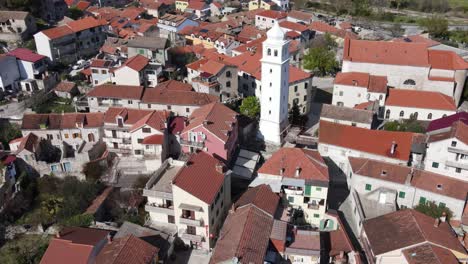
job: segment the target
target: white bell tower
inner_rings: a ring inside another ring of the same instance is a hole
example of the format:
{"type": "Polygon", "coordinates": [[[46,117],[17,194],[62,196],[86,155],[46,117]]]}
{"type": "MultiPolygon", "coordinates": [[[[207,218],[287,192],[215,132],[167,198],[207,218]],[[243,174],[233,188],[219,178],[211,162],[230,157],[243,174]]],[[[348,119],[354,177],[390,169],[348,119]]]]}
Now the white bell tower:
{"type": "Polygon", "coordinates": [[[261,61],[261,91],[260,99],[261,109],[259,137],[263,139],[267,144],[280,145],[283,143],[283,137],[288,124],[288,107],[289,85],[289,50],[288,52],[289,41],[285,39],[285,34],[276,22],[271,29],[267,32],[267,38],[263,43],[263,55],[261,61]]]}

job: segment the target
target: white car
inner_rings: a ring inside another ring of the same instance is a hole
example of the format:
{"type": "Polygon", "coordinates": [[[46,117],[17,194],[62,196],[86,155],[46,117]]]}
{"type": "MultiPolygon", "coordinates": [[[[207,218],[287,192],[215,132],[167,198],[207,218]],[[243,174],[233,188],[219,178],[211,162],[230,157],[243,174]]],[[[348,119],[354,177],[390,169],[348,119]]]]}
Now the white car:
{"type": "Polygon", "coordinates": [[[86,62],[85,60],[78,60],[76,64],[72,66],[73,71],[74,70],[77,70],[83,68],[86,62]]]}

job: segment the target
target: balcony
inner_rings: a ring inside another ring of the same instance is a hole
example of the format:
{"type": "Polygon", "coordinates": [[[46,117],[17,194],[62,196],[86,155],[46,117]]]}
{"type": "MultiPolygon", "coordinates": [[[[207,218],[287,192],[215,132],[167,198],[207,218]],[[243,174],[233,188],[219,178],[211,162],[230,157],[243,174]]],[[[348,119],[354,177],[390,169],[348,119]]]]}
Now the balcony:
{"type": "Polygon", "coordinates": [[[167,206],[160,204],[149,204],[145,205],[145,211],[150,212],[156,213],[160,213],[174,216],[174,207],[172,206],[167,207],[167,206]]]}
{"type": "Polygon", "coordinates": [[[458,161],[446,161],[445,165],[449,166],[450,167],[460,168],[464,170],[468,170],[468,162],[465,162],[460,160],[458,161]]]}
{"type": "Polygon", "coordinates": [[[192,141],[188,140],[180,139],[180,144],[182,145],[194,147],[201,148],[205,147],[204,146],[204,142],[200,142],[192,141]]]}
{"type": "Polygon", "coordinates": [[[143,192],[143,196],[150,197],[161,198],[169,200],[173,200],[173,197],[172,193],[170,193],[158,191],[153,190],[149,189],[144,189],[143,192]]]}
{"type": "Polygon", "coordinates": [[[303,192],[303,190],[299,190],[289,189],[285,188],[284,191],[287,195],[303,195],[304,190],[303,192]]]}
{"type": "Polygon", "coordinates": [[[185,229],[181,229],[180,231],[181,237],[182,239],[191,240],[189,241],[200,243],[204,241],[204,237],[200,235],[192,234],[187,233],[187,230],[185,229]]]}
{"type": "Polygon", "coordinates": [[[459,154],[461,154],[468,155],[468,150],[466,150],[458,148],[452,147],[448,147],[448,152],[459,154]]]}
{"type": "Polygon", "coordinates": [[[316,200],[311,200],[313,201],[308,202],[307,207],[309,209],[315,210],[319,210],[320,208],[320,206],[324,206],[325,202],[324,198],[323,200],[322,198],[321,200],[317,202],[316,200]]]}
{"type": "Polygon", "coordinates": [[[131,153],[131,149],[125,149],[119,148],[107,147],[107,149],[111,152],[117,153],[120,154],[129,154],[131,153]]]}
{"type": "Polygon", "coordinates": [[[181,214],[179,221],[182,225],[183,224],[191,226],[195,226],[202,227],[204,223],[203,220],[204,219],[191,219],[182,215],[181,214]]]}

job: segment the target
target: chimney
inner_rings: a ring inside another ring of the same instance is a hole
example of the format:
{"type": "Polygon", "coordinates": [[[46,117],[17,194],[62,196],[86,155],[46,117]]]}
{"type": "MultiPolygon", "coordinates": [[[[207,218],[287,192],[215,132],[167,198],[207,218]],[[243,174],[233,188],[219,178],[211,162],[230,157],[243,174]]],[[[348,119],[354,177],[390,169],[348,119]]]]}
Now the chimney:
{"type": "Polygon", "coordinates": [[[441,223],[442,222],[446,222],[446,217],[447,219],[446,212],[443,212],[441,217],[440,218],[441,223]]]}
{"type": "Polygon", "coordinates": [[[300,167],[296,167],[295,176],[295,177],[299,177],[301,170],[301,168],[300,167]]]}
{"type": "Polygon", "coordinates": [[[436,227],[438,227],[440,223],[440,219],[438,218],[436,218],[434,222],[434,227],[438,228],[436,227]]]}
{"type": "Polygon", "coordinates": [[[107,237],[107,241],[110,245],[112,243],[113,239],[112,235],[109,233],[108,233],[107,237]]]}
{"type": "Polygon", "coordinates": [[[204,125],[208,125],[209,124],[209,120],[204,120],[203,123],[204,125]]]}
{"type": "Polygon", "coordinates": [[[352,80],[352,82],[353,86],[357,86],[357,81],[356,80],[352,80]]]}
{"type": "Polygon", "coordinates": [[[216,171],[220,173],[224,173],[224,167],[221,163],[217,163],[219,164],[216,164],[216,171]]]}
{"type": "Polygon", "coordinates": [[[393,155],[395,154],[396,149],[397,145],[395,141],[392,141],[392,145],[390,150],[390,154],[393,155]]]}
{"type": "Polygon", "coordinates": [[[411,183],[414,172],[414,168],[412,167],[405,180],[405,185],[410,185],[411,183]]]}

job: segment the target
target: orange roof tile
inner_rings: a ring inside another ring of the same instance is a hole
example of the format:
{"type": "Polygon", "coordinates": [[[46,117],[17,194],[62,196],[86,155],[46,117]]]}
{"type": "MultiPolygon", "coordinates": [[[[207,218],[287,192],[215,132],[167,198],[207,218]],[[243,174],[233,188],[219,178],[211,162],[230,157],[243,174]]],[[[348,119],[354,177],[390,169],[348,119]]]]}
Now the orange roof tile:
{"type": "Polygon", "coordinates": [[[371,75],[367,73],[353,72],[348,72],[344,73],[340,71],[336,76],[334,82],[335,84],[361,87],[365,88],[369,90],[369,92],[383,93],[387,93],[387,76],[377,76],[371,75]]]}
{"type": "Polygon", "coordinates": [[[289,29],[294,31],[303,32],[308,30],[308,27],[304,25],[297,23],[289,21],[283,21],[279,23],[279,26],[283,28],[289,29]]]}
{"type": "MultiPolygon", "coordinates": [[[[149,59],[146,57],[141,55],[137,55],[131,58],[130,58],[120,67],[118,68],[128,67],[136,71],[140,71],[144,69],[148,64],[149,63],[149,59]]],[[[117,69],[113,70],[116,71],[117,69]]]]}
{"type": "Polygon", "coordinates": [[[140,86],[127,86],[121,85],[103,84],[96,87],[87,93],[87,97],[100,97],[109,98],[132,99],[137,99],[137,100],[141,99],[142,95],[144,91],[144,87],[140,86]]]}
{"type": "Polygon", "coordinates": [[[423,135],[407,132],[399,132],[379,130],[374,130],[338,124],[324,121],[320,121],[319,132],[319,144],[326,144],[338,146],[346,148],[399,160],[404,161],[408,161],[411,153],[411,148],[414,141],[423,135]],[[394,155],[390,152],[393,142],[397,145],[394,155]]]}
{"type": "Polygon", "coordinates": [[[256,14],[258,16],[266,17],[274,19],[282,19],[287,17],[287,13],[286,12],[271,10],[265,10],[256,14]]]}
{"type": "Polygon", "coordinates": [[[389,90],[389,95],[386,101],[386,105],[391,106],[396,106],[416,108],[429,109],[445,110],[452,111],[456,111],[456,106],[454,100],[450,97],[441,93],[428,91],[399,89],[393,88],[389,90]],[[417,100],[414,99],[417,98],[417,100]]]}
{"type": "Polygon", "coordinates": [[[67,23],[67,26],[74,32],[79,32],[88,29],[100,26],[102,25],[101,21],[98,20],[92,17],[88,17],[81,19],[67,23]]]}

